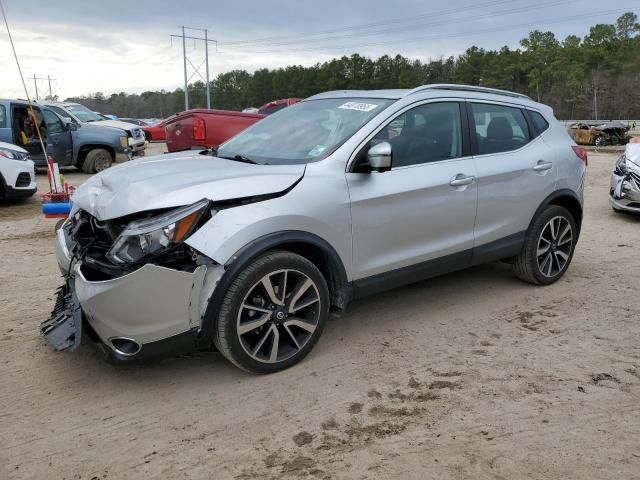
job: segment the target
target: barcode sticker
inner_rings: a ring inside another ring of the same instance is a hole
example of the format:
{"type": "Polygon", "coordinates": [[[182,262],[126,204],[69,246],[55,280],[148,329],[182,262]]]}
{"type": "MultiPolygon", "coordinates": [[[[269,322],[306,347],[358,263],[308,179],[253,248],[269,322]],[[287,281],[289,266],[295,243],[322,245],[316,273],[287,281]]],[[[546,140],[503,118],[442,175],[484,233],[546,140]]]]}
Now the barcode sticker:
{"type": "Polygon", "coordinates": [[[365,112],[369,112],[377,108],[379,105],[374,104],[355,102],[347,102],[337,108],[344,109],[355,110],[365,112]]]}

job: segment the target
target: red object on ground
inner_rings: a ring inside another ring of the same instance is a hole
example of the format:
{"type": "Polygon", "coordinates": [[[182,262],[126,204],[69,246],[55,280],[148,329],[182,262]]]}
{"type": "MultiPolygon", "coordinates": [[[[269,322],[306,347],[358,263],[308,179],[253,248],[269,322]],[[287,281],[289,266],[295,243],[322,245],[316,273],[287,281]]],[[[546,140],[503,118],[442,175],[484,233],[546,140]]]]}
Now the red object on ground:
{"type": "MultiPolygon", "coordinates": [[[[61,193],[55,193],[51,192],[40,194],[42,204],[59,203],[69,203],[71,197],[75,191],[75,187],[70,185],[64,184],[65,191],[61,193]]],[[[44,218],[67,218],[69,213],[61,214],[49,214],[43,213],[44,218]]]]}
{"type": "Polygon", "coordinates": [[[215,148],[248,127],[262,119],[264,115],[222,110],[204,109],[192,109],[167,119],[165,128],[167,147],[169,152],[203,148],[215,148]]]}
{"type": "Polygon", "coordinates": [[[166,138],[165,128],[166,124],[170,119],[166,119],[153,126],[144,126],[143,129],[145,133],[146,139],[149,141],[164,141],[166,138]]]}
{"type": "Polygon", "coordinates": [[[258,113],[265,115],[269,115],[278,111],[284,108],[292,105],[301,101],[301,98],[288,98],[286,99],[281,99],[272,101],[265,104],[259,108],[258,113]]]}

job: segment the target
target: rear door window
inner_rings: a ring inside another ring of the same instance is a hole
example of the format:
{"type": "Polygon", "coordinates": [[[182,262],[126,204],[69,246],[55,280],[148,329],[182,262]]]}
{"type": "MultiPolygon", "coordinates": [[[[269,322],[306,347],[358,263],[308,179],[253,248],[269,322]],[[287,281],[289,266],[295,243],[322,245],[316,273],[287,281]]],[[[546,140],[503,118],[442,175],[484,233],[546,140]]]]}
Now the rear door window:
{"type": "Polygon", "coordinates": [[[531,139],[527,122],[521,109],[514,107],[492,104],[470,103],[473,116],[479,155],[506,152],[516,150],[529,143],[531,139]]]}
{"type": "Polygon", "coordinates": [[[0,105],[0,128],[6,128],[7,126],[6,112],[6,108],[4,105],[0,105]]]}

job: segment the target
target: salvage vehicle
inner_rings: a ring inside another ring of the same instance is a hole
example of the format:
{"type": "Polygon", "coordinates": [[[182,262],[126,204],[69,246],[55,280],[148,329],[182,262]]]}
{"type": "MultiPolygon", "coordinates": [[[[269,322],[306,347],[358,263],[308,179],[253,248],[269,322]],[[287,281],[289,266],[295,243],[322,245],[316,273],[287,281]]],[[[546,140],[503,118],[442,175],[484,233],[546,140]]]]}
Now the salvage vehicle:
{"type": "Polygon", "coordinates": [[[77,125],[84,124],[90,124],[96,126],[107,127],[115,129],[127,137],[127,155],[128,159],[138,156],[145,156],[146,141],[143,129],[138,126],[134,126],[130,123],[119,120],[113,116],[106,115],[92,111],[83,105],[77,103],[67,102],[47,102],[40,102],[45,105],[63,118],[68,118],[77,125]]]}
{"type": "Polygon", "coordinates": [[[238,133],[262,119],[264,115],[245,113],[234,111],[207,109],[192,109],[170,117],[165,124],[165,128],[167,148],[168,152],[174,152],[192,149],[202,150],[207,149],[214,149],[238,133]]]}
{"type": "Polygon", "coordinates": [[[534,285],[548,285],[560,279],[568,269],[580,234],[587,155],[569,137],[548,107],[517,93],[460,85],[427,85],[411,90],[343,91],[318,94],[256,123],[213,151],[170,154],[122,164],[93,177],[75,192],[72,213],[56,236],[57,261],[65,277],[52,316],[40,326],[45,339],[54,350],[76,349],[85,333],[116,363],[146,359],[160,354],[215,346],[230,362],[250,372],[270,373],[295,365],[307,355],[319,339],[330,311],[344,311],[350,300],[493,260],[509,260],[517,277],[534,285]]]}
{"type": "Polygon", "coordinates": [[[630,143],[625,147],[625,151],[616,162],[611,178],[609,196],[609,200],[612,207],[616,212],[627,212],[640,213],[640,143],[630,143]]]}
{"type": "Polygon", "coordinates": [[[47,163],[38,134],[37,123],[48,153],[61,166],[74,166],[88,173],[99,172],[111,166],[114,161],[131,159],[135,151],[130,147],[129,135],[121,129],[105,125],[101,122],[91,123],[76,122],[73,118],[59,116],[54,108],[40,104],[32,104],[33,114],[28,102],[23,100],[0,100],[0,141],[16,144],[25,149],[37,167],[46,167],[47,163]]]}
{"type": "Polygon", "coordinates": [[[34,163],[29,158],[28,152],[19,146],[0,141],[0,199],[13,199],[30,197],[36,193],[37,189],[35,178],[34,163]]]}
{"type": "Polygon", "coordinates": [[[608,122],[604,123],[598,122],[581,122],[570,125],[569,130],[570,134],[577,144],[582,145],[593,145],[597,146],[618,145],[625,145],[627,142],[627,137],[630,127],[620,122],[608,122]]]}

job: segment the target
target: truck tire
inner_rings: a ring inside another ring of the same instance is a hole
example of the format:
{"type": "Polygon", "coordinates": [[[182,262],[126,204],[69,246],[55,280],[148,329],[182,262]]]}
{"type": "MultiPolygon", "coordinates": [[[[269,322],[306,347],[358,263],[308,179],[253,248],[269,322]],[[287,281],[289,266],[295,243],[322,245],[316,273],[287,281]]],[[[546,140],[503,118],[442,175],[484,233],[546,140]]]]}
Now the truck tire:
{"type": "Polygon", "coordinates": [[[113,159],[109,151],[99,148],[89,151],[82,165],[82,170],[86,173],[98,173],[110,167],[113,163],[113,159]]]}

